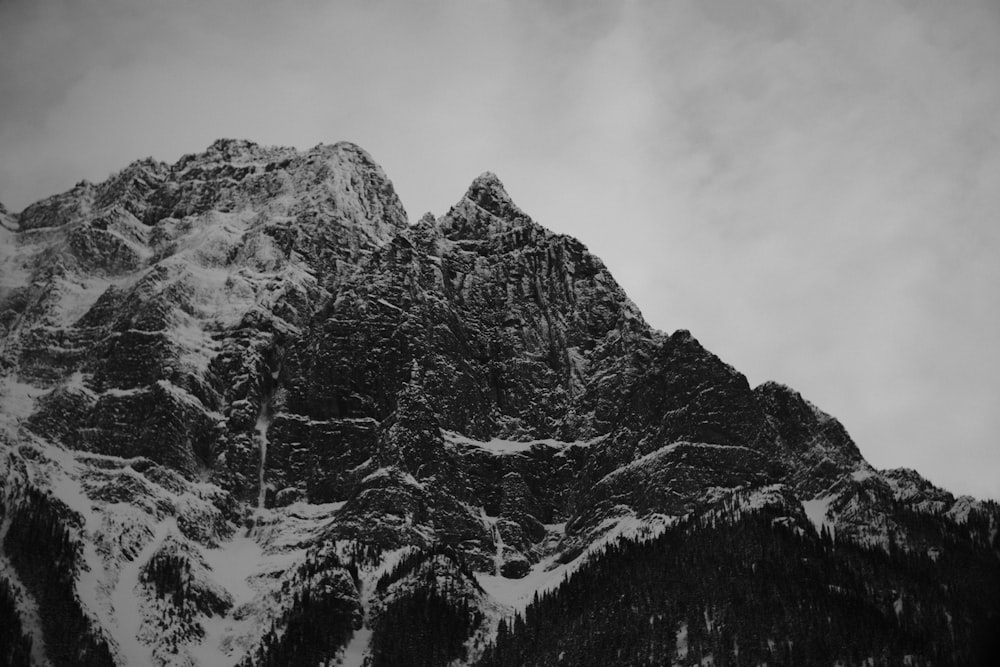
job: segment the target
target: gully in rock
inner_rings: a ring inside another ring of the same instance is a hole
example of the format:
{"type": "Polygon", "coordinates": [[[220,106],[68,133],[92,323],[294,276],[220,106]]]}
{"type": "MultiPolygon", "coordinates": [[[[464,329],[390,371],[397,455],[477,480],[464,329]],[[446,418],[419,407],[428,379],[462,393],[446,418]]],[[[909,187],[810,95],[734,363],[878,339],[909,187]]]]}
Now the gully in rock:
{"type": "Polygon", "coordinates": [[[274,409],[273,402],[280,372],[281,356],[276,353],[271,353],[269,363],[269,372],[262,377],[263,388],[258,415],[255,426],[255,432],[259,450],[257,510],[262,510],[266,508],[267,495],[266,470],[268,443],[267,431],[273,419],[274,409]]]}

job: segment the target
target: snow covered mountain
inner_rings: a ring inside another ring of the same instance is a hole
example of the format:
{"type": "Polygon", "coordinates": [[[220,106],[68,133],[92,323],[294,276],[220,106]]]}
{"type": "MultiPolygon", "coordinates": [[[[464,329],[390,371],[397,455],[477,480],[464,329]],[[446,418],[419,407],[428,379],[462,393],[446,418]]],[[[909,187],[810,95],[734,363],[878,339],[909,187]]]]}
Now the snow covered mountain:
{"type": "Polygon", "coordinates": [[[986,661],[1000,616],[1000,507],[937,489],[912,470],[873,470],[841,424],[788,387],[770,382],[756,387],[682,330],[669,335],[650,328],[602,264],[580,242],[537,225],[513,203],[495,175],[483,173],[449,212],[410,224],[388,178],[367,153],[352,144],[321,145],[305,152],[222,139],[172,165],[141,159],[99,185],[85,182],[13,215],[0,206],[0,640],[0,663],[14,665],[122,665],[975,664],[986,661]]]}

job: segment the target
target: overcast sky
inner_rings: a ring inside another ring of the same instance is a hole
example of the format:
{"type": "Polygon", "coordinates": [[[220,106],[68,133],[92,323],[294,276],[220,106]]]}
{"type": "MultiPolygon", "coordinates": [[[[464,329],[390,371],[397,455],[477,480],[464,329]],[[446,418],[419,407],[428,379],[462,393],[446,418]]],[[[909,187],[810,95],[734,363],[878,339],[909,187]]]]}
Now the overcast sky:
{"type": "Polygon", "coordinates": [[[719,0],[366,2],[276,1],[0,0],[0,200],[14,211],[85,178],[97,182],[143,155],[171,162],[224,136],[303,148],[345,139],[359,143],[385,168],[414,221],[427,210],[442,215],[481,171],[496,171],[519,206],[552,230],[577,236],[606,263],[653,325],[669,332],[684,327],[756,384],[771,378],[790,385],[843,422],[875,467],[911,467],[954,492],[1000,499],[1000,3],[995,0],[828,2],[719,0]]]}

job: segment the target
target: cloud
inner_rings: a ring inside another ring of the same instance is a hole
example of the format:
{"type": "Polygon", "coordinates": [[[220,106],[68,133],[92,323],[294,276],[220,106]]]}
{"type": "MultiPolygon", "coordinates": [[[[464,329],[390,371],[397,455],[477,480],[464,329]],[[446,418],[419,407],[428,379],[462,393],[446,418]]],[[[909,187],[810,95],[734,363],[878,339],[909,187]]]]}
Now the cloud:
{"type": "Polygon", "coordinates": [[[498,172],[517,203],[544,225],[578,237],[602,257],[654,326],[687,329],[756,382],[771,378],[787,382],[843,420],[875,465],[912,465],[947,487],[1000,498],[1000,456],[994,434],[1000,431],[1000,319],[997,313],[1000,189],[1000,6],[989,0],[948,3],[802,3],[789,0],[714,0],[545,2],[196,2],[9,1],[0,4],[0,199],[15,211],[84,177],[98,180],[144,154],[171,161],[224,135],[305,148],[324,141],[353,140],[367,148],[389,173],[413,218],[428,210],[441,214],[484,169],[498,172]]]}

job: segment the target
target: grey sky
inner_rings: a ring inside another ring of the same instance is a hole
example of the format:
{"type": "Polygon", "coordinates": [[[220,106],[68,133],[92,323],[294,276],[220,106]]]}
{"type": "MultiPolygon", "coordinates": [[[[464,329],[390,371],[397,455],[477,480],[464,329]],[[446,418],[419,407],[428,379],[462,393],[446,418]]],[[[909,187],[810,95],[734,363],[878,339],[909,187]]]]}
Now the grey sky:
{"type": "Polygon", "coordinates": [[[520,207],[549,228],[577,236],[602,257],[654,326],[667,330],[685,328],[756,383],[771,378],[787,383],[844,422],[869,460],[878,467],[909,466],[953,491],[1000,498],[1000,148],[1000,4],[992,0],[833,2],[710,0],[627,2],[512,1],[391,2],[0,0],[0,200],[14,211],[85,178],[97,181],[141,156],[172,161],[223,136],[306,148],[321,142],[355,140],[386,168],[414,221],[427,209],[441,215],[482,170],[496,171],[520,207]]]}

